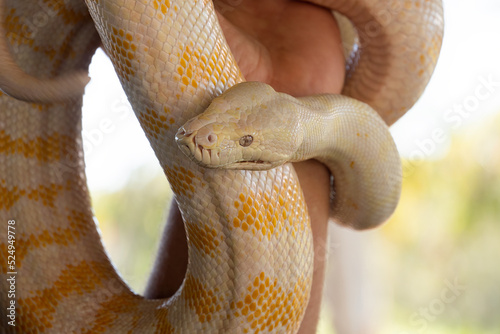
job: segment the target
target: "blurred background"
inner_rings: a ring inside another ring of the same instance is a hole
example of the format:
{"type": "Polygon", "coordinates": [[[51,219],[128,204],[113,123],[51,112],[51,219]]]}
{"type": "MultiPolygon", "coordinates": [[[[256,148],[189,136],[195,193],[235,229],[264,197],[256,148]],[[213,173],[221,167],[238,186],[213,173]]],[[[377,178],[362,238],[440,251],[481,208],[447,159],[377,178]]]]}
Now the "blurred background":
{"type": "MultiPolygon", "coordinates": [[[[500,334],[500,130],[500,42],[500,2],[496,0],[445,0],[445,37],[440,59],[431,83],[417,105],[391,128],[403,160],[404,177],[401,201],[393,217],[380,229],[359,233],[330,225],[330,240],[325,246],[328,251],[328,270],[319,332],[343,334],[409,334],[418,333],[441,334],[500,334]]],[[[138,293],[142,293],[153,263],[171,195],[169,186],[119,84],[111,64],[100,50],[94,58],[91,68],[92,81],[87,88],[84,103],[84,129],[83,134],[88,180],[96,213],[107,251],[126,282],[138,293]]]]}

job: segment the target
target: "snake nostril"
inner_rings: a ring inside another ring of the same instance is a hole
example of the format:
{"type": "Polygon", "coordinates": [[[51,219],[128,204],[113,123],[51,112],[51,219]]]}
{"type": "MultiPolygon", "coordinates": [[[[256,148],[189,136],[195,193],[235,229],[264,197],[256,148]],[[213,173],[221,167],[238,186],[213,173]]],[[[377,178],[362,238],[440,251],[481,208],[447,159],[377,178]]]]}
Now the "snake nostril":
{"type": "Polygon", "coordinates": [[[217,141],[217,135],[212,133],[205,134],[203,133],[198,132],[196,136],[194,136],[195,138],[195,142],[199,145],[203,146],[207,148],[213,146],[217,141]]]}
{"type": "Polygon", "coordinates": [[[217,139],[217,136],[213,134],[209,134],[207,137],[208,142],[211,144],[215,143],[217,139]]]}

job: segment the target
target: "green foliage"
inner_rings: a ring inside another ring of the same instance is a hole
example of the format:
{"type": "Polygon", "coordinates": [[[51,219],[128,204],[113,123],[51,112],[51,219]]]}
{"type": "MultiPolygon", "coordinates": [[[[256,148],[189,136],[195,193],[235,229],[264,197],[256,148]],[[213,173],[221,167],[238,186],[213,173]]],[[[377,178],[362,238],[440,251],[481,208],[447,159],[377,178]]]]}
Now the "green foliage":
{"type": "Polygon", "coordinates": [[[93,194],[94,210],[99,221],[105,246],[113,262],[126,282],[138,293],[143,292],[148,276],[153,264],[169,204],[172,197],[172,193],[165,177],[159,169],[152,173],[149,169],[144,168],[134,172],[125,187],[116,192],[93,194]]]}
{"type": "Polygon", "coordinates": [[[500,139],[497,130],[500,126],[500,117],[455,134],[448,154],[441,159],[418,162],[404,162],[413,165],[412,173],[405,175],[401,202],[395,214],[381,232],[389,248],[387,265],[397,267],[392,277],[387,277],[394,290],[394,305],[396,318],[390,323],[398,322],[405,333],[492,333],[500,327],[499,311],[500,307],[500,232],[500,139]],[[453,301],[442,300],[448,284],[456,280],[466,287],[453,301]],[[432,310],[430,316],[420,316],[421,308],[432,310]]]}

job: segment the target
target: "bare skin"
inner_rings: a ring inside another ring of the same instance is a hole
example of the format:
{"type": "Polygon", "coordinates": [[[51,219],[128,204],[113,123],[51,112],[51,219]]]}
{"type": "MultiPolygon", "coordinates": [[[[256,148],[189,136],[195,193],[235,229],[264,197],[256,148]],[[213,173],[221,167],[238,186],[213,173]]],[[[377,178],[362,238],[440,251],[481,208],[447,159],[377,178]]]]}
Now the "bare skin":
{"type": "MultiPolygon", "coordinates": [[[[343,84],[345,67],[338,27],[330,11],[326,9],[302,2],[287,0],[243,0],[234,7],[235,1],[216,1],[216,8],[220,9],[219,20],[229,45],[246,80],[266,82],[276,90],[296,96],[303,96],[324,93],[340,93],[343,84]]],[[[314,333],[318,322],[324,278],[325,264],[324,260],[329,209],[330,175],[328,169],[317,161],[308,161],[294,164],[306,200],[311,220],[315,253],[313,284],[309,303],[299,333],[314,333]]],[[[163,298],[171,296],[180,287],[187,267],[187,243],[179,212],[174,202],[162,239],[158,256],[145,292],[146,298],[163,298]]]]}

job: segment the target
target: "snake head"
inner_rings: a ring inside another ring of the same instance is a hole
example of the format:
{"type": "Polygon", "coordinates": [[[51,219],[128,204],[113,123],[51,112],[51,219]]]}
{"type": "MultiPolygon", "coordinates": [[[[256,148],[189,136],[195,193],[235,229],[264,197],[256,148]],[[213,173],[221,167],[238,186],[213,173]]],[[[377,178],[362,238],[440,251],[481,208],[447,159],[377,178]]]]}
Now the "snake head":
{"type": "Polygon", "coordinates": [[[189,157],[204,167],[215,168],[262,170],[273,168],[291,160],[301,143],[303,138],[298,112],[291,112],[290,108],[297,108],[295,101],[291,96],[275,92],[271,87],[265,84],[256,82],[245,82],[236,85],[229,89],[220,96],[214,99],[205,112],[190,120],[177,131],[176,140],[181,150],[189,157]]]}

